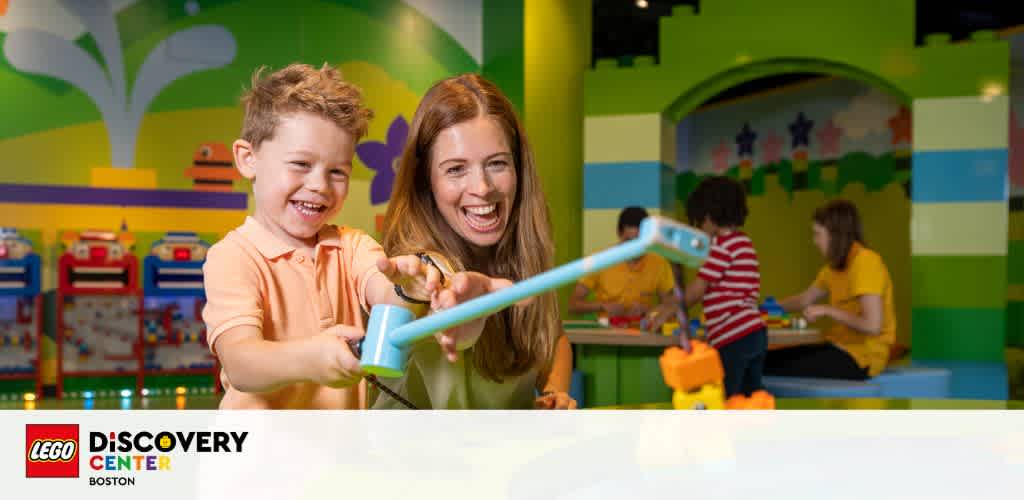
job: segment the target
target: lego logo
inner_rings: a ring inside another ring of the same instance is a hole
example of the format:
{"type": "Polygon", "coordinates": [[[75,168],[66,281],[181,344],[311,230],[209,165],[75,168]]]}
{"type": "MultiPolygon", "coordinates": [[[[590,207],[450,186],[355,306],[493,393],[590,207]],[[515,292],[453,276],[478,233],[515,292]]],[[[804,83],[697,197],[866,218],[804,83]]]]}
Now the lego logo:
{"type": "Polygon", "coordinates": [[[41,439],[36,439],[32,444],[28,457],[29,462],[69,462],[75,457],[77,450],[77,443],[73,440],[41,439]]]}

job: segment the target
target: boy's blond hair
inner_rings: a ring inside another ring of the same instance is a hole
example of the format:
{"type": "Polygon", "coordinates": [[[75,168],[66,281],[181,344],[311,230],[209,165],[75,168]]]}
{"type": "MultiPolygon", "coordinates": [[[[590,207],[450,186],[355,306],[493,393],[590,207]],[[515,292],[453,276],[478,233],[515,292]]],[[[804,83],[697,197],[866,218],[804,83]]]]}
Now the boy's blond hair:
{"type": "Polygon", "coordinates": [[[294,63],[263,78],[262,74],[267,68],[262,66],[253,74],[251,88],[240,98],[245,111],[241,137],[257,149],[264,140],[272,139],[281,116],[300,111],[312,113],[331,121],[350,134],[357,141],[366,134],[368,123],[373,115],[372,111],[362,105],[361,89],[344,81],[340,71],[325,63],[319,70],[307,64],[294,63]]]}

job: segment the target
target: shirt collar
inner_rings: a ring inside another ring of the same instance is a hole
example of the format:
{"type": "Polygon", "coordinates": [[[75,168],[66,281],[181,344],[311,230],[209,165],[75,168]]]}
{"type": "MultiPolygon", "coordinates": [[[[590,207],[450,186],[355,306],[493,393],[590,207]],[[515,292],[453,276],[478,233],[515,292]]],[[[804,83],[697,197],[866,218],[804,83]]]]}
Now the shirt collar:
{"type": "MultiPolygon", "coordinates": [[[[267,259],[274,259],[296,250],[294,246],[281,240],[255,219],[251,216],[247,216],[245,221],[238,231],[255,245],[258,251],[267,259]]],[[[318,234],[318,247],[324,246],[329,247],[341,247],[339,228],[329,224],[321,228],[318,234]]]]}

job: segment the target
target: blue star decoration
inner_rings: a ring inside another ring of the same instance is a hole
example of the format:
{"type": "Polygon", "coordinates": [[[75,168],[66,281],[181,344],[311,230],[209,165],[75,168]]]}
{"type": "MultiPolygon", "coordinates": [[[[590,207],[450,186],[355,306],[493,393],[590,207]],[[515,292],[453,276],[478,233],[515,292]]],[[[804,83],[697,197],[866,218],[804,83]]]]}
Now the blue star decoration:
{"type": "Polygon", "coordinates": [[[743,125],[743,126],[739,134],[735,138],[738,149],[737,154],[738,156],[749,155],[753,155],[753,144],[757,137],[757,133],[752,130],[748,122],[743,125]]]}
{"type": "Polygon", "coordinates": [[[798,113],[795,121],[788,126],[789,130],[792,136],[792,142],[791,147],[795,148],[801,145],[809,146],[809,135],[814,124],[814,120],[808,120],[802,111],[798,113]]]}

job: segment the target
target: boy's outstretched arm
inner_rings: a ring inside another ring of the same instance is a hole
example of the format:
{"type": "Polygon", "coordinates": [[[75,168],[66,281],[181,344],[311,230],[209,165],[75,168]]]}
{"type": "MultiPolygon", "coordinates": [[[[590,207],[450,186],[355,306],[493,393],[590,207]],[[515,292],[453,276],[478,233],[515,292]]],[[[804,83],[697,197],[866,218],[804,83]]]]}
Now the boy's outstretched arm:
{"type": "Polygon", "coordinates": [[[335,325],[311,337],[286,341],[268,341],[263,338],[259,329],[249,325],[240,325],[224,332],[216,338],[214,348],[231,386],[243,392],[269,392],[294,383],[310,381],[336,388],[348,387],[357,384],[362,376],[358,359],[354,357],[347,343],[347,339],[357,339],[363,337],[363,332],[355,327],[344,325],[335,325]]]}

